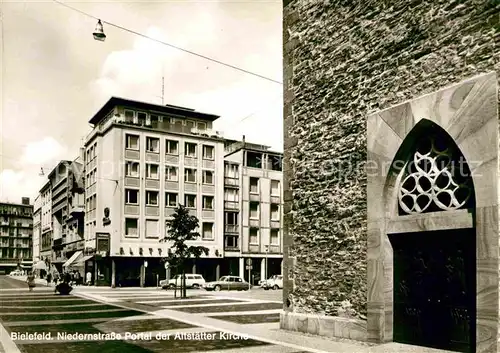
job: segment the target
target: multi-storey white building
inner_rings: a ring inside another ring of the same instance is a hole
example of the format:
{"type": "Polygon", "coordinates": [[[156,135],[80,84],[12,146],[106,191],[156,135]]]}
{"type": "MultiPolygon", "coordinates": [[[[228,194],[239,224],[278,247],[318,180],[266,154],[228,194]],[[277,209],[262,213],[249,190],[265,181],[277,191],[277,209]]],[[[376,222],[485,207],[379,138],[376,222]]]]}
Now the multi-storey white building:
{"type": "Polygon", "coordinates": [[[168,254],[169,244],[160,242],[166,235],[165,222],[179,203],[184,204],[199,220],[199,231],[201,238],[195,243],[209,248],[209,254],[191,264],[189,270],[203,274],[207,280],[219,278],[224,250],[224,188],[224,140],[211,130],[213,122],[218,116],[170,105],[164,106],[112,97],[89,121],[94,127],[85,142],[85,155],[86,203],[85,224],[86,270],[91,271],[101,284],[122,285],[156,285],[157,276],[165,279],[166,271],[160,259],[168,254]]]}
{"type": "Polygon", "coordinates": [[[33,248],[32,252],[33,260],[34,265],[35,264],[42,259],[40,257],[41,227],[42,202],[41,194],[38,194],[34,200],[33,221],[33,238],[32,242],[33,248]]]}
{"type": "Polygon", "coordinates": [[[242,141],[226,141],[226,147],[224,177],[224,186],[225,256],[228,260],[229,270],[232,274],[238,273],[242,277],[255,283],[272,275],[282,273],[282,256],[283,252],[282,235],[283,222],[282,217],[283,194],[282,189],[282,153],[271,151],[268,146],[257,145],[245,142],[244,137],[242,141]]]}

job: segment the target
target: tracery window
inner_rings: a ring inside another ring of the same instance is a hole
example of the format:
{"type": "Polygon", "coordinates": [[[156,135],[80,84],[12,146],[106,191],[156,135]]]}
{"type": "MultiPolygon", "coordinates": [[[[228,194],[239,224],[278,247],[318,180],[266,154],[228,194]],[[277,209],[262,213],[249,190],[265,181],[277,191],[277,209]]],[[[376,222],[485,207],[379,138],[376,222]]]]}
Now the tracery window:
{"type": "Polygon", "coordinates": [[[453,210],[471,207],[474,198],[472,180],[470,170],[464,157],[451,138],[444,133],[431,133],[418,140],[414,151],[404,168],[404,172],[398,192],[399,215],[405,215],[419,213],[453,210]]]}

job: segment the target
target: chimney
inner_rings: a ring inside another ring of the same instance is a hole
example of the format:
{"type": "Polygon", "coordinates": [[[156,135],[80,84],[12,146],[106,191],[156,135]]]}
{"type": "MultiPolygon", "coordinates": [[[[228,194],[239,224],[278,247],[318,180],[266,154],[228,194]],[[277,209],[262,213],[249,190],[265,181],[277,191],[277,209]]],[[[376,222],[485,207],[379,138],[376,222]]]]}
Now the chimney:
{"type": "Polygon", "coordinates": [[[30,205],[30,198],[28,197],[22,197],[22,204],[25,205],[30,205]]]}
{"type": "Polygon", "coordinates": [[[85,149],[84,147],[80,147],[79,152],[79,156],[80,160],[79,162],[85,165],[85,149]]]}

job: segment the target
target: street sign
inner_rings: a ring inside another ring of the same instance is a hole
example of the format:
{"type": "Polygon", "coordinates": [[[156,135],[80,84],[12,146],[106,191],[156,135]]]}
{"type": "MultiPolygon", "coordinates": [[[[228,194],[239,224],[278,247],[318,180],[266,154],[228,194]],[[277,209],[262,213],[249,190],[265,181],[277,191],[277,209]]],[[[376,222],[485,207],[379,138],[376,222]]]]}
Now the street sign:
{"type": "Polygon", "coordinates": [[[247,258],[246,263],[247,266],[251,266],[252,264],[252,259],[251,258],[247,258]]]}
{"type": "Polygon", "coordinates": [[[249,270],[253,269],[253,266],[248,266],[247,264],[246,269],[249,270]]]}

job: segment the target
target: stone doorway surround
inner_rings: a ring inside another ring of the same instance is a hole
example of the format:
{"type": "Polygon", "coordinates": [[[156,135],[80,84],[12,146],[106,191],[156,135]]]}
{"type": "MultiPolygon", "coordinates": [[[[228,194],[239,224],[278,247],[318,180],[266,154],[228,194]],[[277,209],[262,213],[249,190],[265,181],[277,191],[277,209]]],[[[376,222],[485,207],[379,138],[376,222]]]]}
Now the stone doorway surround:
{"type": "Polygon", "coordinates": [[[393,342],[393,253],[387,234],[476,227],[476,352],[497,352],[499,323],[499,225],[498,164],[499,152],[498,93],[496,73],[492,72],[474,77],[438,91],[369,115],[367,121],[367,176],[368,234],[367,259],[368,263],[367,326],[368,340],[372,342],[393,342]],[[454,141],[464,156],[471,170],[475,193],[475,211],[459,210],[415,214],[404,216],[398,215],[397,198],[398,187],[401,181],[401,168],[394,165],[404,154],[402,146],[415,127],[421,125],[425,119],[440,126],[454,141]]]}

